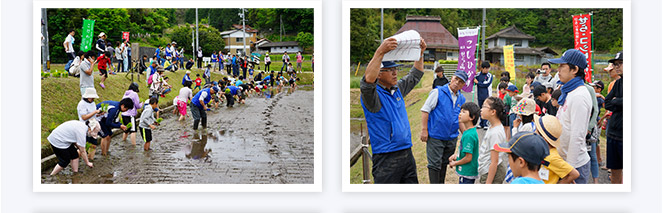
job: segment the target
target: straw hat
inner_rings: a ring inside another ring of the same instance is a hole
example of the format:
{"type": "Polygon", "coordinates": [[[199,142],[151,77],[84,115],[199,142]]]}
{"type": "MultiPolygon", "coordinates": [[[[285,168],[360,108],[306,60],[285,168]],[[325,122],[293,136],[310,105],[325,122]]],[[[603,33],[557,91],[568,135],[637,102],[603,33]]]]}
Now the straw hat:
{"type": "Polygon", "coordinates": [[[524,98],[518,102],[511,110],[513,113],[528,116],[534,114],[536,111],[536,104],[534,100],[529,98],[524,98]]]}
{"type": "Polygon", "coordinates": [[[552,146],[556,148],[560,145],[558,140],[561,135],[562,131],[562,127],[560,123],[556,117],[551,115],[546,115],[542,116],[534,115],[534,122],[537,130],[546,141],[552,146]]]}
{"type": "Polygon", "coordinates": [[[94,98],[96,99],[100,97],[98,96],[95,88],[86,88],[85,92],[82,96],[82,98],[94,98]]]}

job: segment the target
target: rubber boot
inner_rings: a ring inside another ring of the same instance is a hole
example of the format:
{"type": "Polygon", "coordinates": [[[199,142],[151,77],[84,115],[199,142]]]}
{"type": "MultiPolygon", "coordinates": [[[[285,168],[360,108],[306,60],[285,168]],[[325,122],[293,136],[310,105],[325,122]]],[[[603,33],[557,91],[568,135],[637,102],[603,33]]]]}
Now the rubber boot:
{"type": "Polygon", "coordinates": [[[443,164],[441,170],[439,172],[439,182],[440,184],[444,184],[445,183],[446,173],[448,166],[448,164],[443,164]]]}
{"type": "Polygon", "coordinates": [[[194,124],[193,129],[196,130],[198,129],[198,127],[200,120],[194,120],[194,124]]]}
{"type": "Polygon", "coordinates": [[[440,171],[438,171],[434,169],[428,168],[429,176],[430,185],[431,184],[439,184],[440,182],[440,171]]]}
{"type": "Polygon", "coordinates": [[[207,125],[206,126],[207,122],[207,118],[206,117],[202,117],[201,124],[203,129],[206,129],[207,125]]]}

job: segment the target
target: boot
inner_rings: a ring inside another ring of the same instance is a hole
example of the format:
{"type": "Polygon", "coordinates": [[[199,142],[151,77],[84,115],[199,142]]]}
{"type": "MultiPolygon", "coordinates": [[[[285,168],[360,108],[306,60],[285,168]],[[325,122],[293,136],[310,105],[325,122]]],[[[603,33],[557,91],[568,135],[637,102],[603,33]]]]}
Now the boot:
{"type": "Polygon", "coordinates": [[[444,184],[445,183],[446,173],[448,166],[448,164],[444,164],[439,172],[439,181],[440,179],[439,183],[441,184],[444,184]]]}
{"type": "Polygon", "coordinates": [[[429,176],[430,185],[431,184],[439,184],[440,182],[440,171],[434,169],[428,168],[429,176]]]}
{"type": "Polygon", "coordinates": [[[198,129],[198,127],[200,120],[194,120],[194,124],[193,129],[196,130],[198,129]]]}
{"type": "Polygon", "coordinates": [[[203,117],[201,123],[203,129],[206,129],[207,119],[206,117],[203,117]]]}

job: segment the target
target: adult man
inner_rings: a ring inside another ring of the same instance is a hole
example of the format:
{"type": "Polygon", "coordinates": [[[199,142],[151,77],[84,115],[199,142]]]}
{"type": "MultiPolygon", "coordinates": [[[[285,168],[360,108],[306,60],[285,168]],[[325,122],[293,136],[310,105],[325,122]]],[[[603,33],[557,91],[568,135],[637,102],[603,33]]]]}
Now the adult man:
{"type": "Polygon", "coordinates": [[[549,87],[556,88],[554,87],[558,79],[559,81],[558,76],[553,77],[550,72],[551,72],[551,64],[547,62],[545,62],[541,64],[541,68],[539,69],[544,72],[542,73],[537,72],[537,76],[534,78],[533,82],[538,82],[547,87],[549,87]]]}
{"type": "Polygon", "coordinates": [[[459,132],[459,127],[458,116],[462,106],[465,102],[465,97],[459,91],[466,83],[468,76],[463,70],[457,70],[449,83],[443,86],[439,86],[435,89],[431,90],[427,99],[421,109],[422,113],[422,130],[420,136],[421,141],[427,143],[426,149],[428,164],[429,178],[431,184],[444,184],[446,175],[446,169],[449,162],[449,157],[454,153],[459,132]]]}
{"type": "Polygon", "coordinates": [[[123,98],[120,102],[114,101],[105,101],[96,105],[97,109],[101,109],[101,104],[107,104],[109,105],[107,113],[101,118],[101,130],[103,134],[101,142],[101,154],[105,156],[108,154],[111,137],[113,128],[119,128],[124,131],[128,130],[126,126],[119,122],[119,117],[121,112],[125,112],[130,109],[134,108],[134,102],[129,98],[123,98]]]}
{"type": "Polygon", "coordinates": [[[75,35],[75,30],[71,29],[68,33],[68,34],[63,43],[63,44],[68,60],[67,64],[65,66],[65,70],[68,71],[69,71],[70,66],[73,61],[75,57],[75,52],[73,46],[75,40],[73,36],[75,35]]]}
{"type": "Polygon", "coordinates": [[[560,107],[557,113],[557,117],[562,125],[563,129],[562,134],[559,139],[560,143],[558,150],[561,157],[580,172],[580,176],[576,179],[576,183],[585,184],[591,176],[590,165],[590,157],[587,151],[586,140],[587,130],[590,120],[593,105],[592,100],[593,96],[584,85],[584,70],[587,66],[586,58],[584,54],[578,50],[574,49],[570,49],[563,53],[561,58],[547,60],[551,63],[559,64],[558,71],[559,78],[562,83],[562,87],[560,89],[562,93],[558,100],[560,107]]]}
{"type": "Polygon", "coordinates": [[[434,89],[439,86],[443,86],[450,82],[449,81],[445,76],[444,73],[444,69],[442,66],[439,66],[435,69],[435,73],[436,77],[433,82],[432,89],[434,89]]]}
{"type": "MultiPolygon", "coordinates": [[[[621,78],[617,79],[612,88],[605,101],[605,108],[613,113],[609,120],[606,133],[607,139],[606,147],[607,159],[606,167],[611,170],[611,183],[616,184],[621,184],[623,179],[622,175],[623,163],[623,89],[623,76],[620,74],[621,78]]],[[[623,73],[623,53],[620,51],[614,59],[608,61],[613,64],[613,69],[618,73],[623,73]]]]}
{"type": "Polygon", "coordinates": [[[287,51],[284,51],[282,58],[282,60],[283,64],[281,68],[281,73],[285,67],[286,68],[288,63],[290,62],[290,58],[288,54],[287,55],[287,51]]]}
{"type": "Polygon", "coordinates": [[[415,62],[413,67],[408,74],[399,80],[397,78],[398,65],[391,61],[382,61],[385,54],[397,47],[397,41],[393,37],[383,41],[376,51],[368,65],[360,86],[362,107],[365,114],[373,151],[372,162],[373,160],[372,174],[376,183],[418,183],[415,161],[411,149],[411,132],[403,97],[409,93],[419,81],[423,75],[423,53],[427,45],[422,37],[420,45],[421,51],[419,60],[415,62]]]}
{"type": "Polygon", "coordinates": [[[187,70],[185,75],[184,76],[182,80],[182,84],[183,86],[187,83],[186,82],[192,83],[191,76],[190,78],[191,71],[187,70]]]}
{"type": "Polygon", "coordinates": [[[197,67],[198,69],[202,69],[202,64],[203,52],[201,47],[198,47],[197,54],[197,67]]]}
{"type": "Polygon", "coordinates": [[[98,36],[99,39],[97,41],[95,46],[97,50],[97,57],[105,53],[106,49],[106,34],[103,32],[101,32],[98,36]]]}
{"type": "Polygon", "coordinates": [[[85,151],[86,140],[86,136],[92,137],[96,138],[100,129],[99,124],[96,120],[92,119],[92,120],[85,122],[74,120],[65,122],[55,128],[47,138],[58,160],[58,164],[54,168],[50,175],[55,175],[65,168],[71,163],[73,172],[78,172],[79,158],[79,150],[87,166],[88,165],[91,169],[94,164],[90,162],[85,151]]]}
{"type": "MultiPolygon", "coordinates": [[[[474,80],[474,82],[477,86],[477,94],[478,104],[481,109],[484,101],[491,95],[491,88],[492,84],[493,76],[488,72],[490,68],[490,62],[484,61],[481,65],[481,71],[474,80]]],[[[483,127],[486,131],[488,129],[487,120],[483,119],[480,119],[479,128],[483,127]]]]}
{"type": "Polygon", "coordinates": [[[158,45],[158,48],[156,48],[154,56],[158,59],[157,60],[158,65],[161,65],[162,64],[161,53],[162,46],[160,45],[158,45]]]}
{"type": "Polygon", "coordinates": [[[192,106],[191,111],[194,121],[193,129],[197,131],[199,123],[201,123],[204,130],[207,126],[207,116],[206,111],[210,110],[208,109],[207,105],[211,100],[213,95],[215,95],[220,89],[216,86],[212,86],[214,87],[204,89],[200,91],[195,95],[191,101],[192,106]]]}

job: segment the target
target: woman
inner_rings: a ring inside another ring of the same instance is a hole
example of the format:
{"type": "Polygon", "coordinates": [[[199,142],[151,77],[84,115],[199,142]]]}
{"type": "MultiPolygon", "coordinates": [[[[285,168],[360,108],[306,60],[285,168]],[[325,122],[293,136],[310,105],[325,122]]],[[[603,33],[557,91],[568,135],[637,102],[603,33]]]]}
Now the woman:
{"type": "Polygon", "coordinates": [[[125,93],[122,99],[126,98],[130,98],[134,104],[134,108],[128,110],[122,113],[122,124],[126,126],[131,122],[131,127],[126,129],[123,134],[123,141],[127,141],[126,140],[129,135],[131,138],[132,145],[136,145],[136,132],[137,126],[136,128],[135,118],[137,114],[137,109],[141,108],[141,103],[139,100],[138,91],[139,93],[139,87],[137,83],[134,82],[130,84],[128,89],[125,93]]]}

